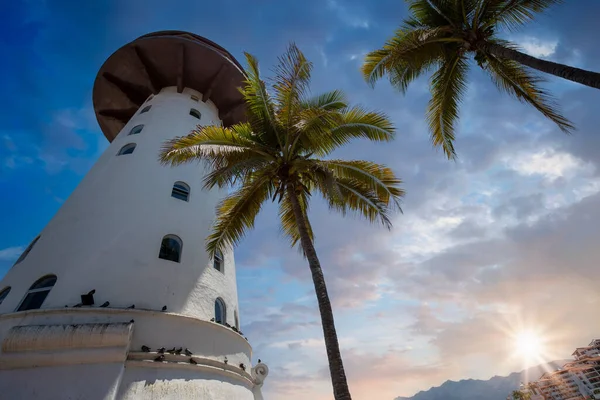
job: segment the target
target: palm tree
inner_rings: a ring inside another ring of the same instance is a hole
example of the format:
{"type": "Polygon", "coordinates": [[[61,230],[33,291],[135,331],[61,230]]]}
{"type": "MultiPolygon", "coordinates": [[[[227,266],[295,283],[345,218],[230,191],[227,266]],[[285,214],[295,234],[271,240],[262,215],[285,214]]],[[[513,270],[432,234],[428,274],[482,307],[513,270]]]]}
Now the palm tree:
{"type": "Polygon", "coordinates": [[[314,245],[313,231],[308,218],[309,200],[314,192],[320,192],[331,209],[342,213],[353,212],[373,222],[379,221],[389,228],[391,224],[389,214],[398,204],[404,193],[400,186],[401,182],[389,168],[369,161],[328,159],[332,151],[354,139],[363,138],[375,141],[388,141],[393,138],[394,127],[385,115],[349,105],[341,91],[333,91],[314,97],[307,97],[312,65],[293,43],[284,55],[279,58],[270,92],[260,76],[257,59],[246,53],[248,68],[244,87],[240,89],[247,107],[247,122],[239,123],[227,128],[219,126],[201,126],[186,136],[173,139],[165,144],[161,152],[160,160],[164,164],[173,166],[198,160],[204,161],[209,171],[204,180],[205,188],[234,186],[235,190],[218,204],[215,224],[206,244],[207,250],[212,256],[218,251],[239,242],[253,226],[256,217],[264,203],[270,199],[279,203],[279,215],[283,232],[291,241],[292,247],[299,242],[310,268],[318,302],[335,399],[351,399],[340,352],[331,305],[321,267],[314,245]]]}
{"type": "Polygon", "coordinates": [[[600,89],[600,74],[536,58],[520,52],[515,44],[498,37],[497,32],[503,29],[512,30],[532,20],[534,16],[561,0],[407,0],[411,15],[381,49],[367,54],[362,70],[365,79],[373,85],[379,79],[387,74],[392,85],[404,93],[411,82],[429,70],[436,69],[430,81],[431,97],[428,107],[427,116],[433,144],[442,148],[449,159],[456,156],[453,144],[455,137],[454,125],[458,117],[459,104],[466,88],[467,73],[469,68],[468,57],[472,56],[479,66],[490,75],[493,81],[499,89],[531,105],[556,124],[565,133],[573,129],[572,124],[559,113],[550,95],[538,86],[543,80],[528,67],[600,89]]]}

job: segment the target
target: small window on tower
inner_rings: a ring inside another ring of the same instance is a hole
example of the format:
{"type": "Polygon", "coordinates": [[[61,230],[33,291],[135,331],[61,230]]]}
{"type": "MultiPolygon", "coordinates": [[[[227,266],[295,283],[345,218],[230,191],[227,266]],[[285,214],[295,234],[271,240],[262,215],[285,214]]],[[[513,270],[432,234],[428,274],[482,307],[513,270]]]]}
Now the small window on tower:
{"type": "Polygon", "coordinates": [[[6,287],[0,291],[0,305],[8,295],[11,290],[11,287],[9,286],[7,287],[6,287]]]}
{"type": "Polygon", "coordinates": [[[19,263],[24,260],[37,242],[39,240],[40,236],[37,236],[29,245],[23,252],[21,255],[17,260],[14,265],[18,264],[19,263]]]}
{"type": "Polygon", "coordinates": [[[145,107],[141,110],[140,114],[145,113],[149,111],[151,109],[152,105],[149,105],[145,107]]]}
{"type": "Polygon", "coordinates": [[[166,235],[162,240],[159,254],[159,258],[176,262],[180,262],[182,246],[182,243],[180,238],[174,235],[166,235]]]}
{"type": "Polygon", "coordinates": [[[129,133],[128,135],[133,135],[138,134],[143,130],[144,126],[145,125],[138,125],[134,127],[133,127],[129,133]]]}
{"type": "Polygon", "coordinates": [[[201,117],[201,115],[199,111],[195,109],[191,109],[189,114],[198,119],[202,118],[201,117]]]}
{"type": "Polygon", "coordinates": [[[217,298],[215,302],[215,322],[221,324],[225,324],[226,320],[226,308],[225,303],[221,298],[217,298]]]}
{"type": "Polygon", "coordinates": [[[173,185],[172,192],[171,196],[178,199],[185,201],[189,200],[190,191],[190,187],[186,184],[183,182],[178,181],[173,185]]]}
{"type": "Polygon", "coordinates": [[[194,101],[198,102],[199,101],[199,97],[195,95],[191,95],[191,99],[194,101]]]}
{"type": "Polygon", "coordinates": [[[122,147],[119,151],[117,155],[122,155],[131,154],[133,153],[136,146],[133,142],[122,147]]]}
{"type": "Polygon", "coordinates": [[[217,250],[214,257],[213,266],[215,269],[221,272],[224,272],[224,259],[223,255],[221,251],[217,250]]]}
{"type": "Polygon", "coordinates": [[[16,311],[22,311],[35,309],[39,309],[42,305],[52,288],[55,284],[58,278],[54,275],[48,275],[41,278],[32,285],[16,311]]]}

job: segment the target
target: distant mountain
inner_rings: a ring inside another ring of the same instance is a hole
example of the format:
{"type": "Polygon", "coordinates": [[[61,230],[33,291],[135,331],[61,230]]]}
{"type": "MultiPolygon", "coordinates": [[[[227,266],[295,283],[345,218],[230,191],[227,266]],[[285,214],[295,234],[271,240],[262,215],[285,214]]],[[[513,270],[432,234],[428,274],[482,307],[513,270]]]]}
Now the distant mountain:
{"type": "Polygon", "coordinates": [[[558,369],[571,360],[560,360],[536,366],[520,372],[516,372],[504,377],[495,376],[488,380],[475,380],[471,379],[458,381],[446,381],[441,386],[432,388],[426,391],[422,391],[411,397],[398,397],[394,400],[505,400],[508,395],[519,387],[520,383],[525,381],[526,375],[530,380],[537,380],[545,371],[558,369]]]}

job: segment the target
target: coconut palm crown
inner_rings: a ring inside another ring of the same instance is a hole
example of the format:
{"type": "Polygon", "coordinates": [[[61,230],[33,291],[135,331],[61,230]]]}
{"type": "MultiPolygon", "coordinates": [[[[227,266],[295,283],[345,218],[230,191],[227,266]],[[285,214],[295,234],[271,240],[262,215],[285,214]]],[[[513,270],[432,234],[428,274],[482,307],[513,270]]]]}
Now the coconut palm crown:
{"type": "Polygon", "coordinates": [[[410,15],[382,48],[367,54],[362,69],[364,78],[373,85],[384,76],[388,76],[392,86],[405,93],[410,83],[427,72],[434,71],[430,81],[431,98],[426,113],[433,144],[442,148],[448,158],[455,158],[455,126],[459,113],[459,105],[467,87],[467,77],[471,58],[488,74],[499,89],[534,107],[563,131],[568,133],[574,128],[569,120],[562,116],[550,94],[539,86],[544,81],[531,68],[600,89],[600,74],[536,58],[519,51],[517,45],[499,37],[498,33],[513,30],[534,19],[535,15],[562,1],[558,0],[408,0],[410,15]]]}
{"type": "Polygon", "coordinates": [[[313,244],[314,236],[308,216],[309,202],[312,194],[318,192],[332,209],[344,214],[353,213],[390,227],[390,212],[395,209],[404,193],[400,186],[401,182],[389,168],[369,161],[332,159],[327,158],[333,151],[355,139],[366,139],[374,141],[390,141],[394,135],[394,127],[385,115],[349,105],[341,91],[332,91],[313,97],[308,96],[312,65],[293,43],[279,60],[269,90],[259,74],[258,62],[252,55],[246,54],[247,78],[241,91],[247,107],[247,121],[229,127],[215,126],[201,126],[186,136],[176,138],[165,143],[160,156],[161,163],[173,166],[199,160],[203,161],[208,171],[204,178],[205,189],[230,187],[235,190],[223,199],[217,207],[217,215],[212,232],[207,239],[206,248],[210,254],[238,243],[253,226],[257,215],[266,201],[278,202],[282,230],[294,246],[299,242],[310,267],[319,306],[335,399],[351,399],[340,352],[331,305],[320,263],[313,244]]]}

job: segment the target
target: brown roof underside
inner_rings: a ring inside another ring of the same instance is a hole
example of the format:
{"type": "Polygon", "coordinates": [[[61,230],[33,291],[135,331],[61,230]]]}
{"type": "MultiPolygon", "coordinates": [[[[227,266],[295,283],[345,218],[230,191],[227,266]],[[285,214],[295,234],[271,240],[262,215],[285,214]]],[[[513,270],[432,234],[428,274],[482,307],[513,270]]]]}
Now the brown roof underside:
{"type": "Polygon", "coordinates": [[[185,86],[203,93],[203,101],[211,100],[218,108],[220,118],[226,127],[245,120],[245,109],[242,96],[237,89],[242,86],[245,76],[242,67],[233,56],[220,46],[209,40],[194,34],[177,31],[162,31],[145,35],[122,47],[110,56],[102,66],[95,80],[93,91],[93,102],[98,122],[106,138],[111,142],[149,95],[158,93],[163,87],[176,86],[180,93],[185,86]]]}

